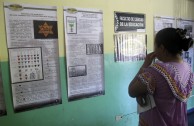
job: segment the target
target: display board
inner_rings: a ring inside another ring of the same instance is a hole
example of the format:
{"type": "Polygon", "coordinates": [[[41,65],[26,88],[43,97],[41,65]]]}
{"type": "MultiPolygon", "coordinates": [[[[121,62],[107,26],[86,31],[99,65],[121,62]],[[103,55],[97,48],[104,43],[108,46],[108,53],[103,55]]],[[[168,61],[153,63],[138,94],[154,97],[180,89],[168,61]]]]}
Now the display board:
{"type": "MultiPolygon", "coordinates": [[[[3,81],[2,77],[1,64],[0,65],[0,116],[6,115],[6,110],[5,101],[3,89],[3,81]]],[[[0,61],[1,61],[1,60],[0,59],[0,61]]]]}
{"type": "Polygon", "coordinates": [[[67,75],[68,85],[67,83],[68,91],[68,100],[70,101],[83,98],[99,95],[105,94],[104,85],[104,58],[103,53],[104,55],[103,48],[103,15],[102,11],[98,10],[91,9],[71,8],[64,7],[65,40],[66,44],[67,71],[67,75]]]}
{"type": "Polygon", "coordinates": [[[124,12],[114,12],[114,28],[115,32],[130,32],[128,31],[133,32],[145,32],[145,15],[143,14],[132,13],[124,12]]]}
{"type": "Polygon", "coordinates": [[[171,17],[166,17],[162,16],[164,17],[156,16],[154,18],[154,32],[155,34],[162,29],[167,28],[176,28],[176,19],[171,17]]]}
{"type": "Polygon", "coordinates": [[[18,112],[35,108],[40,107],[61,103],[60,78],[59,65],[58,42],[57,18],[56,7],[52,6],[39,6],[23,4],[4,3],[5,18],[6,26],[7,40],[7,44],[9,55],[9,61],[11,81],[12,94],[14,107],[15,112],[18,112]]]}
{"type": "Polygon", "coordinates": [[[114,54],[115,58],[115,61],[118,62],[123,61],[121,62],[130,61],[137,61],[144,60],[147,54],[147,47],[146,36],[145,34],[135,33],[123,33],[121,34],[115,34],[114,37],[114,42],[115,50],[114,54]]]}
{"type": "MultiPolygon", "coordinates": [[[[189,37],[193,38],[194,40],[194,21],[192,20],[177,19],[177,28],[179,28],[186,29],[187,31],[186,36],[189,37]]],[[[194,49],[193,47],[188,50],[189,51],[183,52],[182,58],[183,56],[184,61],[190,64],[194,71],[194,49]]]]}

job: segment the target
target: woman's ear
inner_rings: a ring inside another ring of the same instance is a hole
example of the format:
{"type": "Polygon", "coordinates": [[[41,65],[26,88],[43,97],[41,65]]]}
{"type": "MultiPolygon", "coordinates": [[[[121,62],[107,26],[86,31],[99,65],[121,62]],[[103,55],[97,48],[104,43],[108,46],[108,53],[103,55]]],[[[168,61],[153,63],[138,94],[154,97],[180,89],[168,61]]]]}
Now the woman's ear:
{"type": "Polygon", "coordinates": [[[162,44],[159,48],[160,53],[162,54],[163,53],[167,53],[167,51],[163,45],[162,44]]]}
{"type": "Polygon", "coordinates": [[[164,57],[164,59],[166,55],[167,57],[169,54],[169,53],[163,45],[161,45],[160,48],[160,55],[161,53],[164,57]]]}

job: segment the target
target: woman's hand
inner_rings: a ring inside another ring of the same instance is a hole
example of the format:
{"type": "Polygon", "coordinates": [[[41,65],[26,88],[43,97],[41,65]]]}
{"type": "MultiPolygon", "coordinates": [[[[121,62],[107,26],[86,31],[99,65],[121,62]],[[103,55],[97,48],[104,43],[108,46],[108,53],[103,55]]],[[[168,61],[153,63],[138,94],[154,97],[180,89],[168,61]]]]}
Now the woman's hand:
{"type": "Polygon", "coordinates": [[[151,65],[153,61],[156,56],[156,53],[154,52],[150,53],[146,56],[146,57],[144,62],[142,66],[142,68],[146,68],[151,65]]]}

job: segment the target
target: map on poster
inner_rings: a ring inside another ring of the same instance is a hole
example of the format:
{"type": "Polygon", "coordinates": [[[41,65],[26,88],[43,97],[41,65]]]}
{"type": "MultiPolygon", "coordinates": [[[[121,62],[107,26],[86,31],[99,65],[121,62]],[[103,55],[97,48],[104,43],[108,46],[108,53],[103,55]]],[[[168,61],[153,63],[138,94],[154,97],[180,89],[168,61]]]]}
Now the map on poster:
{"type": "Polygon", "coordinates": [[[60,104],[62,100],[61,99],[60,82],[58,42],[57,16],[56,10],[56,6],[36,6],[34,5],[22,4],[4,3],[4,7],[6,27],[7,39],[7,44],[9,55],[10,72],[11,80],[12,93],[14,108],[15,112],[18,112],[40,107],[56,104],[60,104]]]}
{"type": "Polygon", "coordinates": [[[98,10],[91,9],[71,8],[64,7],[64,18],[65,30],[65,34],[67,65],[67,73],[68,85],[67,83],[68,91],[68,100],[70,101],[104,94],[104,68],[103,45],[103,15],[102,11],[98,10]]]}

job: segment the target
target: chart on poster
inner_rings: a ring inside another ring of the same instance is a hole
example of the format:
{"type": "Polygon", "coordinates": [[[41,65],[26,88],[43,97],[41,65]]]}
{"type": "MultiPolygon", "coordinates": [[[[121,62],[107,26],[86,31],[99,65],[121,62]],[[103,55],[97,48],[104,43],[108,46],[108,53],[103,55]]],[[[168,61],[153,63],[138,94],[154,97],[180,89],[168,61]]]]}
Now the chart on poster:
{"type": "Polygon", "coordinates": [[[1,64],[0,67],[0,116],[6,115],[6,110],[5,101],[3,89],[3,83],[1,69],[1,64]]]}
{"type": "Polygon", "coordinates": [[[10,60],[9,60],[11,65],[12,64],[14,65],[10,66],[12,75],[13,75],[11,79],[12,81],[12,83],[22,82],[29,81],[41,80],[43,79],[42,66],[42,53],[41,48],[20,48],[18,49],[9,49],[10,60]]]}
{"type": "Polygon", "coordinates": [[[5,20],[6,24],[7,44],[9,55],[10,72],[12,92],[14,108],[15,112],[18,112],[40,107],[61,103],[60,78],[59,65],[58,37],[57,20],[56,6],[39,6],[24,4],[20,4],[4,3],[5,20]]]}
{"type": "Polygon", "coordinates": [[[98,10],[91,9],[71,8],[64,7],[64,17],[66,45],[67,68],[68,90],[68,101],[89,97],[104,94],[104,74],[103,39],[103,15],[102,11],[98,10]]]}

